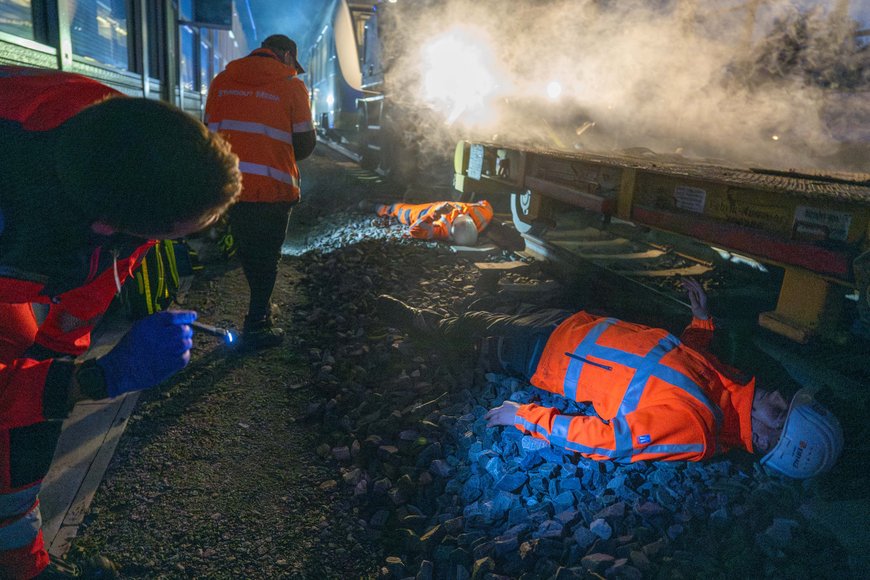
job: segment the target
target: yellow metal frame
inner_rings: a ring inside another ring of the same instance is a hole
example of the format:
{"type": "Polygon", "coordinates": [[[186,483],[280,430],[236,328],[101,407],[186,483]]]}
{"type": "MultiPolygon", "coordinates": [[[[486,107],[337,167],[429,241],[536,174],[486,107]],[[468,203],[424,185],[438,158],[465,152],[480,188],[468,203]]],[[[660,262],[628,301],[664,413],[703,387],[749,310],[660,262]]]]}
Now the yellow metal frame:
{"type": "Polygon", "coordinates": [[[759,314],[759,325],[800,343],[807,343],[814,334],[826,334],[832,330],[841,315],[842,307],[842,296],[835,291],[838,287],[842,292],[842,286],[831,282],[811,272],[786,266],[784,278],[780,290],[776,310],[759,314]]]}

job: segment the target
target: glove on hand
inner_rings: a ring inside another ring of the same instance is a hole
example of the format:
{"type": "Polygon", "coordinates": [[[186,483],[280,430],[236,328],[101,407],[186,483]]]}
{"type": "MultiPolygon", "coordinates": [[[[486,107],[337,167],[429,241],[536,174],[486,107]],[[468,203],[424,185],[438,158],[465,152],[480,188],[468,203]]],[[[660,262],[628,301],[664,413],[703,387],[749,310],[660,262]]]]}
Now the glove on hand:
{"type": "Polygon", "coordinates": [[[689,299],[693,317],[702,320],[708,320],[710,316],[707,296],[702,284],[696,280],[688,277],[681,278],[681,284],[686,291],[689,299]]]}
{"type": "Polygon", "coordinates": [[[114,397],[124,393],[148,388],[158,384],[186,366],[190,359],[193,331],[189,324],[198,318],[195,311],[162,311],[149,316],[137,322],[121,340],[116,347],[107,354],[97,360],[97,364],[103,369],[109,397],[114,397]]]}
{"type": "Polygon", "coordinates": [[[484,417],[487,421],[487,427],[504,426],[509,426],[516,423],[516,414],[520,404],[512,401],[505,401],[503,404],[488,411],[484,417]]]}

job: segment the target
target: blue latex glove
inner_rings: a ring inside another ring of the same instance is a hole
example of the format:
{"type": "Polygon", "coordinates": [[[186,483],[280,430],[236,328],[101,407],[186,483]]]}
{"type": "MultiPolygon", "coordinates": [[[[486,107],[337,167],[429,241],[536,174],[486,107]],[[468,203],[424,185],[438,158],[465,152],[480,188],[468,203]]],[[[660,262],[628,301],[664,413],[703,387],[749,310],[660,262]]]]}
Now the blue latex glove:
{"type": "Polygon", "coordinates": [[[148,388],[158,384],[186,366],[189,362],[192,345],[193,330],[189,324],[198,318],[195,311],[162,311],[149,316],[137,322],[110,352],[97,360],[97,364],[103,369],[109,396],[114,397],[124,393],[148,388]]]}
{"type": "Polygon", "coordinates": [[[710,317],[708,306],[708,299],[702,284],[693,278],[683,277],[680,282],[687,293],[690,302],[691,310],[693,317],[702,320],[708,320],[710,317]]]}

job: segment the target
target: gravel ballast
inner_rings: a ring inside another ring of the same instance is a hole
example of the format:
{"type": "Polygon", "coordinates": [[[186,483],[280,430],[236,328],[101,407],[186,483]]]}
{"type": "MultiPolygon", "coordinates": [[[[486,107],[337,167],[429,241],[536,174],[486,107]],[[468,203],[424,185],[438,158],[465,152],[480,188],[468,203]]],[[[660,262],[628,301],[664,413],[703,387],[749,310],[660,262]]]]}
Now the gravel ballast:
{"type": "MultiPolygon", "coordinates": [[[[512,377],[484,372],[473,344],[447,344],[436,338],[420,337],[379,317],[374,299],[382,293],[447,314],[478,307],[511,312],[522,306],[570,306],[570,292],[517,290],[518,285],[559,287],[534,263],[511,285],[482,284],[473,262],[517,260],[517,256],[499,249],[488,254],[457,254],[444,245],[407,239],[399,227],[381,227],[372,216],[353,209],[360,197],[390,196],[387,186],[356,181],[353,170],[321,154],[308,161],[309,196],[295,211],[274,299],[289,337],[282,347],[246,355],[232,353],[210,338],[198,338],[191,365],[170,383],[143,395],[73,548],[73,555],[100,553],[119,563],[124,578],[749,578],[857,578],[859,560],[813,519],[813,503],[825,479],[801,484],[767,475],[747,456],[736,454],[703,463],[639,463],[626,466],[587,460],[551,447],[512,428],[487,428],[483,413],[505,400],[536,401],[578,414],[592,409],[547,395],[512,377]]],[[[248,294],[240,269],[232,262],[208,267],[196,280],[185,302],[210,324],[240,325],[248,294]]]]}

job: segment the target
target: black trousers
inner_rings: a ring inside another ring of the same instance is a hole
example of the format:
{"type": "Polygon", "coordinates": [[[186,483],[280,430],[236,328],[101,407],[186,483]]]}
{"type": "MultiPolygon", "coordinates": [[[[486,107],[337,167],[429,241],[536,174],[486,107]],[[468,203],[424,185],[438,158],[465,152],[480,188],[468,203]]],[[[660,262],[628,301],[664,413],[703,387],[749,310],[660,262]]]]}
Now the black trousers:
{"type": "Polygon", "coordinates": [[[574,312],[558,309],[546,309],[527,314],[511,315],[479,311],[468,311],[459,316],[445,318],[439,322],[439,330],[447,340],[459,342],[464,340],[487,337],[498,338],[498,360],[503,370],[523,376],[527,381],[531,378],[536,369],[545,345],[553,331],[574,312]]]}
{"type": "Polygon", "coordinates": [[[237,252],[250,290],[250,297],[248,313],[245,322],[245,326],[255,326],[266,322],[270,313],[270,301],[277,276],[278,265],[292,207],[292,203],[274,203],[240,202],[232,206],[229,211],[230,225],[238,246],[237,252]]]}

